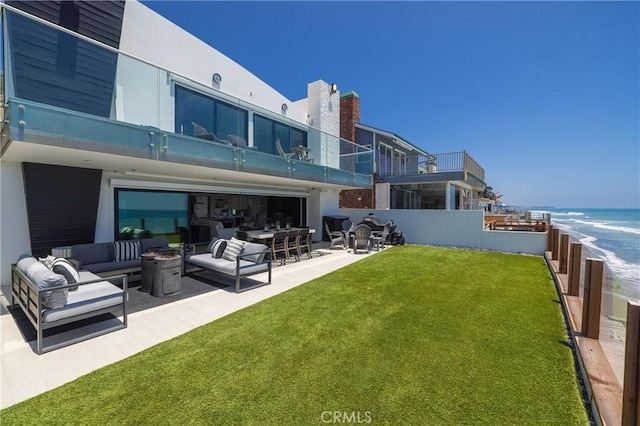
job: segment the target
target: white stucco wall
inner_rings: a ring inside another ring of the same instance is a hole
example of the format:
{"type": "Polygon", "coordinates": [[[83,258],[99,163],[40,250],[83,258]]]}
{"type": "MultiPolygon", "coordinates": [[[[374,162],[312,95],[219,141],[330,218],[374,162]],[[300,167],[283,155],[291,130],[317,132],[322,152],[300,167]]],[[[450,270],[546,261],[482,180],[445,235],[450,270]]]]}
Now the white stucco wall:
{"type": "Polygon", "coordinates": [[[22,254],[31,252],[27,218],[26,203],[22,170],[21,164],[2,161],[0,165],[0,285],[9,286],[11,282],[11,264],[16,262],[18,257],[22,254]]]}
{"type": "Polygon", "coordinates": [[[319,134],[313,133],[309,135],[309,147],[315,152],[314,157],[320,159],[319,163],[325,165],[336,168],[340,168],[340,96],[339,92],[330,94],[330,85],[322,80],[319,80],[308,84],[308,114],[313,124],[313,127],[319,130],[319,134]]]}
{"type": "Polygon", "coordinates": [[[546,233],[540,232],[516,231],[487,231],[483,229],[483,211],[459,210],[403,210],[337,209],[332,214],[348,215],[353,222],[358,223],[370,212],[374,213],[383,223],[393,220],[399,230],[402,230],[407,243],[476,248],[503,252],[522,253],[538,255],[542,255],[546,248],[546,233]]]}
{"type": "MultiPolygon", "coordinates": [[[[282,103],[289,105],[286,117],[305,124],[307,113],[250,72],[223,54],[137,1],[127,1],[123,21],[120,50],[171,71],[210,88],[215,88],[221,92],[259,106],[280,115],[282,103]],[[221,74],[222,82],[214,87],[212,79],[214,73],[221,74]]],[[[159,84],[164,84],[162,80],[167,78],[166,73],[161,74],[159,84]]],[[[148,100],[152,100],[153,92],[149,91],[145,96],[148,100]]],[[[162,110],[161,115],[166,114],[162,110]]]]}
{"type": "Polygon", "coordinates": [[[323,227],[322,220],[322,216],[329,215],[338,210],[339,204],[339,192],[336,190],[324,190],[314,189],[310,191],[307,208],[308,214],[308,226],[312,228],[316,229],[316,233],[313,237],[314,242],[322,240],[322,231],[323,227]]]}

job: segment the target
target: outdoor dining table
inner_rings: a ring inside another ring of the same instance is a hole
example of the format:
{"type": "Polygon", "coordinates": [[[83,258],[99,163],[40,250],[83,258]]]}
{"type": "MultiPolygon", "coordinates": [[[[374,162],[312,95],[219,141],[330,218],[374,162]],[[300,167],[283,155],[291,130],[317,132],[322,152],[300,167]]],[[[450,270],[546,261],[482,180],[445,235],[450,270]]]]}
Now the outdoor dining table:
{"type": "Polygon", "coordinates": [[[295,146],[290,149],[296,154],[296,155],[299,160],[305,162],[309,162],[313,163],[313,159],[309,157],[310,148],[300,145],[302,146],[295,146]]]}

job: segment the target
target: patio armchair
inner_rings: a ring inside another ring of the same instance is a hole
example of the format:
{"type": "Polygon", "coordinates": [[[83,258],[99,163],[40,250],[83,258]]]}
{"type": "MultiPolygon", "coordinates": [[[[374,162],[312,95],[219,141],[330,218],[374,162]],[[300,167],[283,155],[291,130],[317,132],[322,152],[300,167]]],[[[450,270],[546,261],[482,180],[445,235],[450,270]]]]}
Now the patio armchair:
{"type": "Polygon", "coordinates": [[[395,232],[396,226],[393,222],[388,222],[385,226],[381,234],[384,240],[384,243],[390,243],[392,234],[395,232]]]}
{"type": "Polygon", "coordinates": [[[365,250],[370,254],[372,243],[372,232],[368,225],[360,224],[355,226],[352,239],[352,245],[353,253],[357,253],[359,249],[360,250],[365,250]]]}
{"type": "Polygon", "coordinates": [[[330,244],[328,249],[330,249],[337,245],[342,245],[343,249],[346,249],[347,246],[343,231],[331,231],[326,221],[324,224],[326,232],[330,239],[330,244]]]}

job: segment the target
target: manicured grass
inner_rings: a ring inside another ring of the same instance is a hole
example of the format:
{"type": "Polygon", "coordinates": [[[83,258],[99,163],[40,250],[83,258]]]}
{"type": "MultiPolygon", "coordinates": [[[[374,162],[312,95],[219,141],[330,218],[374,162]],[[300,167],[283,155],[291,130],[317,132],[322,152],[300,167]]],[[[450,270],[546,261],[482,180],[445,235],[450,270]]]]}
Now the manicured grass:
{"type": "Polygon", "coordinates": [[[238,312],[83,377],[71,383],[0,412],[2,424],[244,424],[307,425],[335,421],[333,412],[342,413],[339,420],[375,424],[449,425],[470,424],[503,425],[588,425],[555,288],[542,258],[432,247],[405,246],[395,247],[268,300],[238,312]]]}

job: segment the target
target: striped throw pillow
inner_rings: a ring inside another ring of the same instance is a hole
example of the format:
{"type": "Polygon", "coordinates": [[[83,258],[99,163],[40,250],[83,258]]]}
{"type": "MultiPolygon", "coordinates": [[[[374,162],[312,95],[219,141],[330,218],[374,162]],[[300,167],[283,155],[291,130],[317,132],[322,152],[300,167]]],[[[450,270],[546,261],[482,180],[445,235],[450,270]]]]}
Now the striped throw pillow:
{"type": "Polygon", "coordinates": [[[135,240],[136,241],[116,241],[112,243],[113,253],[113,260],[114,262],[139,259],[140,257],[140,246],[139,241],[135,240]]]}
{"type": "Polygon", "coordinates": [[[244,247],[244,243],[242,240],[238,240],[232,237],[228,242],[224,251],[221,258],[231,261],[236,262],[237,256],[241,254],[244,247]]]}

